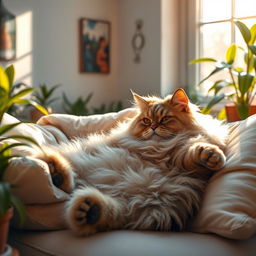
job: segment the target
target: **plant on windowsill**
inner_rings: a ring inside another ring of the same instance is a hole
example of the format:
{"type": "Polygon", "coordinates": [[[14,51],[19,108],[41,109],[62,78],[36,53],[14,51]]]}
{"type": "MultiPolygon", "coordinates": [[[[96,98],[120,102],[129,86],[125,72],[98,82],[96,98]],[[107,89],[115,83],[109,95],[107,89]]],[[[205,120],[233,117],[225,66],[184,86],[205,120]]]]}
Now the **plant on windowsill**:
{"type": "Polygon", "coordinates": [[[246,44],[246,49],[235,44],[229,46],[226,52],[226,61],[218,61],[213,58],[201,58],[190,61],[189,64],[192,64],[204,62],[216,62],[214,70],[199,83],[200,85],[212,76],[222,70],[226,70],[228,72],[230,79],[228,80],[223,79],[215,81],[208,92],[213,91],[214,95],[206,107],[203,108],[203,113],[209,113],[214,105],[227,98],[232,103],[226,105],[225,108],[220,111],[219,116],[222,120],[226,117],[229,122],[246,119],[250,115],[256,113],[256,106],[252,106],[252,103],[255,97],[256,73],[256,47],[255,43],[256,39],[256,23],[250,29],[243,23],[237,20],[235,23],[239,30],[246,44]],[[246,68],[238,67],[234,64],[237,59],[237,51],[239,50],[243,51],[243,56],[246,68]],[[222,90],[226,88],[228,90],[222,90]]]}
{"type": "Polygon", "coordinates": [[[47,114],[46,110],[34,102],[22,98],[34,90],[31,88],[26,88],[16,93],[13,91],[14,71],[14,67],[10,66],[4,70],[0,65],[0,254],[4,253],[7,247],[6,244],[9,226],[9,221],[12,216],[13,212],[13,208],[15,208],[19,214],[20,218],[21,224],[24,223],[25,209],[22,203],[12,194],[12,189],[16,189],[9,182],[5,181],[4,176],[7,169],[10,164],[12,159],[20,156],[12,153],[12,149],[16,147],[23,146],[29,146],[28,143],[33,144],[39,146],[32,138],[26,136],[14,135],[8,135],[8,132],[12,130],[12,129],[17,126],[22,122],[11,123],[13,124],[3,125],[2,123],[5,113],[15,104],[31,104],[47,114]],[[13,140],[22,141],[13,143],[9,140],[13,140]]]}

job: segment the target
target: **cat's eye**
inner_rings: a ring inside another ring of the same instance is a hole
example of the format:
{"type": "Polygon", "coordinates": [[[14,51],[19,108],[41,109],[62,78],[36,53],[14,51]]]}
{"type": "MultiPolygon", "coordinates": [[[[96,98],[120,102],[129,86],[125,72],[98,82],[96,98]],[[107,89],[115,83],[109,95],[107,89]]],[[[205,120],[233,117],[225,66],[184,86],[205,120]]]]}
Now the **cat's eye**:
{"type": "Polygon", "coordinates": [[[165,116],[161,119],[161,123],[166,123],[164,122],[170,121],[171,117],[172,116],[165,116]]]}
{"type": "Polygon", "coordinates": [[[151,120],[148,118],[143,118],[142,120],[144,124],[149,125],[151,124],[151,120]]]}

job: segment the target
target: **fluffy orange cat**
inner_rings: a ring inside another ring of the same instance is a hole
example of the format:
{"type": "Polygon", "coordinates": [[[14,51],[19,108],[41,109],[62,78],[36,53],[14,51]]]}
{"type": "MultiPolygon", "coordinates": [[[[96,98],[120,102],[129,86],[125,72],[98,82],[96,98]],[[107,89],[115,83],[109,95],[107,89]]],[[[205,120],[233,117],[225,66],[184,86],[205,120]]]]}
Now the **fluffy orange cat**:
{"type": "Polygon", "coordinates": [[[183,230],[190,219],[195,215],[199,208],[203,191],[212,172],[220,170],[224,165],[226,160],[224,155],[226,132],[226,127],[210,117],[201,114],[196,106],[189,102],[188,97],[182,89],[178,89],[174,94],[162,99],[155,97],[143,97],[133,94],[138,111],[136,116],[122,123],[106,134],[93,134],[85,138],[77,138],[69,143],[44,148],[45,153],[40,153],[35,156],[48,163],[53,177],[61,173],[63,180],[59,187],[72,195],[65,210],[66,219],[71,229],[80,235],[87,235],[106,230],[123,228],[145,230],[183,230]]]}

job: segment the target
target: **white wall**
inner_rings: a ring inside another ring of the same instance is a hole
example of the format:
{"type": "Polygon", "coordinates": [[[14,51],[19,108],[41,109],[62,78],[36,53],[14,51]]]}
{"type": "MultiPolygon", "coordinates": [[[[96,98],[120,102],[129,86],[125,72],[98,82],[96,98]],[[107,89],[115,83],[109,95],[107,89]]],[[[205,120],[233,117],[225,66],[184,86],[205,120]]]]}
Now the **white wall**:
{"type": "MultiPolygon", "coordinates": [[[[42,83],[52,85],[60,83],[62,87],[59,92],[65,91],[72,101],[79,96],[85,96],[93,90],[94,94],[91,104],[95,106],[99,104],[113,100],[122,99],[127,106],[131,98],[130,89],[143,95],[152,94],[163,95],[171,91],[176,86],[178,73],[177,69],[178,63],[177,10],[178,0],[9,0],[4,2],[7,8],[18,16],[18,60],[14,62],[16,68],[18,81],[22,80],[35,87],[42,83]],[[86,17],[109,20],[111,24],[111,71],[110,75],[94,74],[79,74],[78,43],[78,21],[80,17],[86,17]],[[141,53],[141,63],[135,63],[131,41],[135,31],[135,23],[136,19],[142,19],[144,24],[142,30],[145,36],[146,43],[141,53]]],[[[60,105],[57,110],[62,110],[60,105]]]]}
{"type": "Polygon", "coordinates": [[[18,48],[18,60],[14,62],[17,72],[17,78],[25,81],[29,83],[34,87],[41,83],[45,83],[52,85],[60,83],[62,86],[61,90],[65,91],[72,101],[79,96],[84,96],[93,91],[94,95],[92,99],[92,104],[96,104],[110,101],[114,99],[119,99],[119,88],[117,84],[117,45],[117,4],[118,0],[16,0],[9,0],[4,2],[8,9],[17,15],[19,40],[17,43],[18,48]],[[109,75],[97,74],[83,74],[79,73],[78,42],[78,21],[80,17],[98,18],[111,21],[111,72],[109,75]],[[27,36],[28,34],[31,46],[30,49],[22,50],[23,40],[28,41],[27,36]],[[23,22],[23,26],[19,25],[19,20],[22,15],[27,17],[23,22]],[[31,27],[31,31],[24,35],[24,31],[27,27],[31,27]]]}
{"type": "Polygon", "coordinates": [[[160,95],[160,78],[161,40],[160,38],[161,34],[160,24],[161,22],[160,17],[161,1],[151,0],[120,0],[119,14],[120,16],[119,37],[120,41],[119,50],[120,61],[119,70],[120,70],[119,83],[121,86],[121,92],[122,98],[127,99],[131,98],[129,89],[131,88],[136,92],[143,95],[154,94],[160,95]],[[131,44],[132,38],[135,32],[135,21],[139,19],[143,20],[143,26],[142,30],[145,36],[145,45],[141,52],[141,63],[135,63],[133,50],[131,44]]]}
{"type": "Polygon", "coordinates": [[[161,95],[164,96],[173,92],[176,88],[180,86],[179,81],[179,69],[180,53],[180,49],[181,41],[178,39],[180,38],[179,31],[179,16],[178,9],[180,0],[162,0],[161,11],[161,95]]]}

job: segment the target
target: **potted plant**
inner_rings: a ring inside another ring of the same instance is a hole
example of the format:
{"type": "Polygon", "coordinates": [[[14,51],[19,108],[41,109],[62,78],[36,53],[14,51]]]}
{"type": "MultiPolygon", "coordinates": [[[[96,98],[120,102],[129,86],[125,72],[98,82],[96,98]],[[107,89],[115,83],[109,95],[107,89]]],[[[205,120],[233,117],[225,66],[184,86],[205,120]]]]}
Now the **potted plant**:
{"type": "MultiPolygon", "coordinates": [[[[9,221],[12,216],[14,207],[18,211],[20,218],[22,224],[24,221],[24,207],[20,201],[12,193],[13,186],[9,183],[4,180],[4,175],[12,159],[19,156],[12,153],[11,149],[15,147],[27,145],[29,146],[28,142],[39,146],[32,138],[24,136],[17,135],[8,135],[8,131],[9,131],[20,124],[19,122],[6,125],[1,125],[0,128],[0,254],[4,253],[6,249],[6,244],[8,232],[9,221]],[[11,139],[21,140],[23,142],[12,143],[8,142],[11,139]]],[[[3,116],[13,104],[31,104],[33,105],[45,113],[47,113],[46,110],[35,103],[22,98],[34,90],[31,88],[27,88],[22,90],[17,93],[13,93],[14,67],[10,66],[4,70],[0,65],[0,124],[2,124],[3,116]]]]}
{"type": "Polygon", "coordinates": [[[84,99],[80,95],[74,102],[70,102],[65,93],[63,93],[63,108],[65,112],[65,113],[73,115],[84,116],[90,115],[91,113],[90,109],[89,109],[88,105],[93,95],[93,93],[88,94],[86,98],[84,99]]]}
{"type": "Polygon", "coordinates": [[[251,114],[256,112],[256,106],[251,106],[252,102],[255,97],[256,71],[256,47],[255,43],[256,39],[256,23],[250,29],[243,23],[237,20],[235,23],[239,30],[246,44],[246,49],[236,44],[230,45],[226,51],[226,57],[224,61],[219,61],[213,58],[201,58],[190,61],[189,64],[192,64],[204,62],[211,62],[215,63],[215,67],[210,74],[200,81],[201,84],[215,74],[223,70],[227,71],[230,79],[223,79],[215,81],[208,91],[214,93],[213,97],[205,108],[203,108],[203,113],[209,113],[214,105],[225,99],[229,100],[231,104],[227,104],[219,113],[219,118],[226,114],[227,120],[231,122],[246,119],[251,114]],[[245,67],[236,66],[235,62],[237,59],[237,51],[242,51],[245,67]],[[229,89],[222,90],[226,88],[229,89]]]}
{"type": "MultiPolygon", "coordinates": [[[[47,108],[48,113],[52,113],[52,111],[51,104],[57,100],[58,100],[58,96],[53,98],[54,91],[62,85],[58,84],[50,87],[45,84],[40,84],[38,88],[34,90],[34,91],[32,94],[32,100],[36,102],[41,106],[43,106],[46,110],[47,108]]],[[[31,117],[31,118],[33,121],[37,121],[43,114],[41,111],[34,107],[33,107],[30,113],[31,117]]]]}

